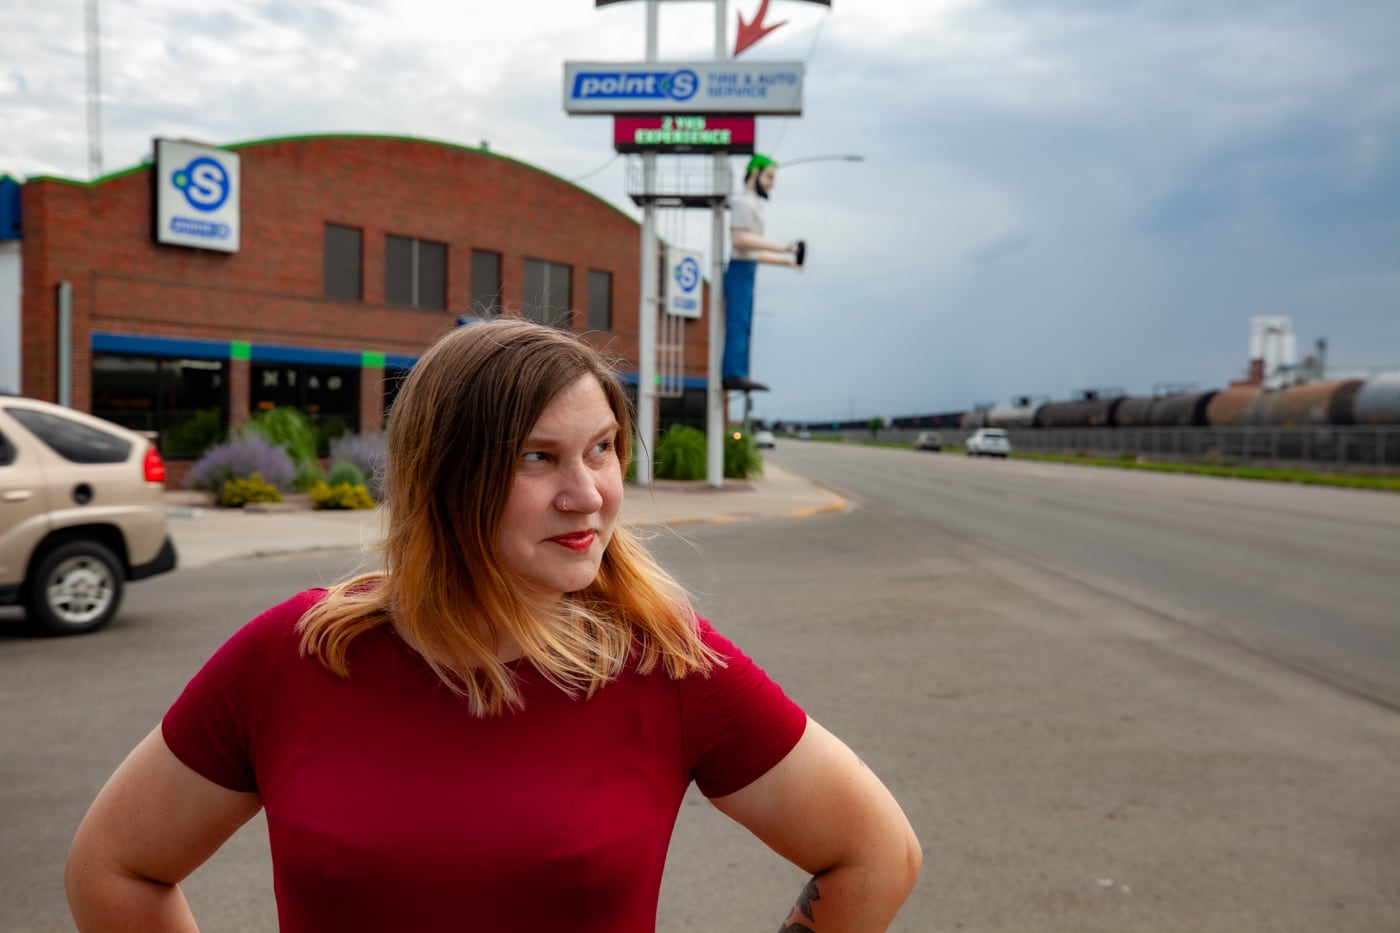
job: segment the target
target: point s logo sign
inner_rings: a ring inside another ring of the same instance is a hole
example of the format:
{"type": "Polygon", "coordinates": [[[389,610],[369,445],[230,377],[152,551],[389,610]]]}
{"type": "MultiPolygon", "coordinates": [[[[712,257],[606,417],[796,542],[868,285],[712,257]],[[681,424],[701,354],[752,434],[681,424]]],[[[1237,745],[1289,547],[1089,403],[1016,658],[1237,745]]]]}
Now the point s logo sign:
{"type": "Polygon", "coordinates": [[[240,205],[241,161],[238,153],[190,142],[156,139],[155,143],[156,217],[155,240],[161,244],[235,253],[239,251],[241,222],[240,205]]]}
{"type": "Polygon", "coordinates": [[[195,209],[206,212],[216,210],[226,201],[231,187],[228,173],[222,164],[212,158],[201,156],[190,161],[185,167],[174,172],[171,180],[175,187],[183,192],[186,202],[195,209]]]}
{"type": "Polygon", "coordinates": [[[700,253],[677,247],[668,247],[666,254],[668,288],[665,303],[666,313],[676,316],[698,320],[702,315],[701,301],[702,297],[700,288],[702,280],[700,263],[703,257],[700,253]]]}
{"type": "Polygon", "coordinates": [[[596,100],[632,100],[685,101],[693,97],[699,86],[698,76],[692,70],[683,69],[672,72],[602,71],[581,71],[574,76],[573,98],[581,101],[596,100]]]}
{"type": "Polygon", "coordinates": [[[563,99],[565,113],[585,115],[744,115],[801,115],[804,64],[797,62],[722,62],[633,63],[565,62],[563,99]]]}

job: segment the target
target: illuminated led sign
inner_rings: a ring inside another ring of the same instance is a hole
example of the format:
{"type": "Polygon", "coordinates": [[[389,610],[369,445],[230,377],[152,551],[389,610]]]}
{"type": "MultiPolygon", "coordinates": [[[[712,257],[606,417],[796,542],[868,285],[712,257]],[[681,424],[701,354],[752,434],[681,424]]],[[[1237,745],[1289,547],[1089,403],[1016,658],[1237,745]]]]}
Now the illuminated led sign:
{"type": "Polygon", "coordinates": [[[693,115],[671,115],[640,117],[620,116],[614,117],[614,143],[616,151],[623,153],[651,152],[670,153],[699,153],[725,151],[738,154],[751,154],[755,149],[755,119],[751,117],[724,117],[693,115]]]}

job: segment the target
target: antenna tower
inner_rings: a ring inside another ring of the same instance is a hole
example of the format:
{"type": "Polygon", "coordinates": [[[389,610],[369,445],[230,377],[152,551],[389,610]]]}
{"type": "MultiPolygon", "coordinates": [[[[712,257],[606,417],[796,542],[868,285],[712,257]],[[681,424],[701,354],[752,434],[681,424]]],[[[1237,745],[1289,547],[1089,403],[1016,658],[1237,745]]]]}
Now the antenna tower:
{"type": "Polygon", "coordinates": [[[85,0],[85,31],[87,74],[87,131],[89,172],[94,179],[102,175],[100,47],[100,38],[98,0],[85,0]]]}

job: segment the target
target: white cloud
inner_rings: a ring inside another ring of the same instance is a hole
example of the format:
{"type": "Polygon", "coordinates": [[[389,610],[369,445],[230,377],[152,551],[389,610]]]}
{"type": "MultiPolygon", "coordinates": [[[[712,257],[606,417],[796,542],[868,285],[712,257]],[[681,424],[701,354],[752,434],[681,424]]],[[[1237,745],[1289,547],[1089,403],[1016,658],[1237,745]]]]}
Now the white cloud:
{"type": "MultiPolygon", "coordinates": [[[[923,398],[959,404],[1021,392],[1064,392],[1086,382],[1120,382],[1140,391],[1169,378],[1219,385],[1242,366],[1249,314],[1283,309],[1305,342],[1325,327],[1335,356],[1400,366],[1395,240],[1400,234],[1400,23],[1391,0],[1264,2],[1032,0],[838,0],[832,11],[807,3],[773,2],[769,20],[789,20],[745,55],[809,62],[804,118],[760,120],[760,146],[784,158],[859,152],[866,162],[795,165],[782,173],[768,222],[777,237],[810,239],[813,266],[800,276],[765,269],[754,359],[774,391],[763,403],[770,414],[844,415],[854,397],[882,414],[910,413],[923,398]],[[850,348],[867,346],[877,365],[868,368],[850,348]]],[[[559,100],[564,60],[639,60],[644,53],[641,3],[596,9],[584,0],[434,3],[427,0],[209,0],[195,7],[177,0],[127,0],[103,5],[104,161],[109,172],[137,163],[157,134],[226,142],[319,132],[401,133],[491,148],[571,179],[610,160],[608,119],[565,117],[559,100]]],[[[0,173],[87,175],[82,4],[35,4],[0,30],[0,173]]],[[[714,47],[711,3],[661,3],[661,58],[710,58],[714,47]]],[[[635,216],[619,162],[580,183],[635,216]]],[[[697,213],[665,221],[676,238],[707,248],[709,217],[697,213]]],[[[753,15],[758,0],[729,3],[728,42],[738,13],[753,15]]]]}

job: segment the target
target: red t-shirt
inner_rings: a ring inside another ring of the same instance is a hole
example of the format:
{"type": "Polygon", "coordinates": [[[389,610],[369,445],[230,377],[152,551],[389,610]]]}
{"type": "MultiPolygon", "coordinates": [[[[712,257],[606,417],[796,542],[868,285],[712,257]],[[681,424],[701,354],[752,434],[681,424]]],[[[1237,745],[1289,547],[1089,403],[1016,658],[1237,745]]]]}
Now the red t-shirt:
{"type": "Polygon", "coordinates": [[[527,662],[516,662],[525,708],[479,719],[388,626],[356,638],[350,652],[351,677],[343,680],[298,652],[297,620],[324,592],[310,590],[258,616],[232,637],[195,676],[163,720],[163,736],[174,754],[194,771],[231,790],[260,793],[269,828],[280,929],[286,933],[365,931],[653,932],[667,846],[683,795],[692,778],[709,797],[733,793],[764,774],[790,751],[804,732],[806,715],[750,660],[702,621],[703,638],[729,661],[707,677],[670,678],[662,669],[641,677],[631,667],[587,701],[573,700],[551,685],[527,662]]]}

